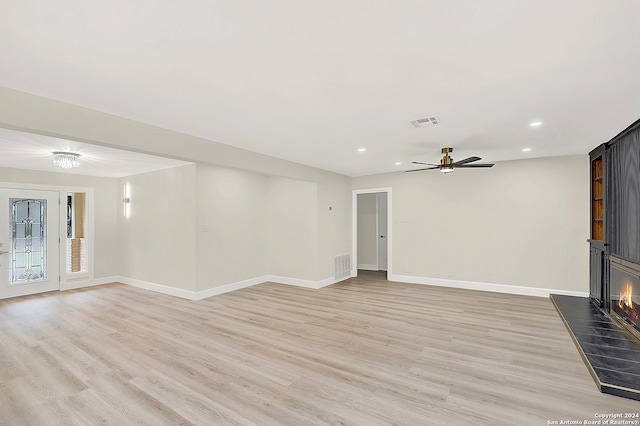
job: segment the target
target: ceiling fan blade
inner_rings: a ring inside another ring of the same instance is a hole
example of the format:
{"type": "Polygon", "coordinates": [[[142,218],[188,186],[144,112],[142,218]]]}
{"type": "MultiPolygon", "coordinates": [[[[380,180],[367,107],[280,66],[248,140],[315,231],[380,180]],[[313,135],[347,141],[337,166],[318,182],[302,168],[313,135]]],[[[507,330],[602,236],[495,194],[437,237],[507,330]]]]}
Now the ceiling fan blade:
{"type": "Polygon", "coordinates": [[[407,170],[404,172],[413,172],[429,170],[439,169],[441,167],[439,166],[434,166],[436,167],[423,168],[421,169],[407,170]]]}
{"type": "Polygon", "coordinates": [[[481,160],[481,158],[476,156],[472,156],[462,160],[457,161],[451,164],[455,167],[458,166],[472,162],[476,161],[481,160]]]}
{"type": "Polygon", "coordinates": [[[485,163],[481,163],[483,164],[471,164],[455,165],[454,163],[454,167],[459,168],[489,168],[494,166],[496,164],[485,163]]]}
{"type": "Polygon", "coordinates": [[[440,166],[437,164],[429,163],[414,161],[413,161],[410,163],[421,165],[438,166],[440,166]]]}

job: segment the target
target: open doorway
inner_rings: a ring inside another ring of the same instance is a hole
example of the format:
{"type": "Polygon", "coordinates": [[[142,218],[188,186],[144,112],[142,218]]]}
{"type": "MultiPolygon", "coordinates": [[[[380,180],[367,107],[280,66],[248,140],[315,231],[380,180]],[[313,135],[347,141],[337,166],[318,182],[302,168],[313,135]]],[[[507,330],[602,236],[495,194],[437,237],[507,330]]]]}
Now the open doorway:
{"type": "Polygon", "coordinates": [[[392,264],[392,256],[391,249],[392,245],[391,188],[380,188],[367,190],[353,190],[353,240],[352,244],[353,250],[352,276],[358,276],[359,271],[366,271],[368,275],[372,273],[382,276],[386,279],[387,275],[391,274],[392,264]]]}

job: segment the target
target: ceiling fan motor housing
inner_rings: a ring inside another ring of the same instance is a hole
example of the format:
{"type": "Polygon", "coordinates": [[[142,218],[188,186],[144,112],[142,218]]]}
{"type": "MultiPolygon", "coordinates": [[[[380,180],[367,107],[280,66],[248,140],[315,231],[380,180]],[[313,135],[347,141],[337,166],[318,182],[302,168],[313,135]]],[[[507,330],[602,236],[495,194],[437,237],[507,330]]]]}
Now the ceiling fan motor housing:
{"type": "Polygon", "coordinates": [[[441,152],[445,155],[444,156],[441,160],[441,164],[442,166],[446,166],[451,164],[455,161],[449,156],[449,153],[453,152],[453,148],[447,147],[449,148],[442,148],[441,152]]]}

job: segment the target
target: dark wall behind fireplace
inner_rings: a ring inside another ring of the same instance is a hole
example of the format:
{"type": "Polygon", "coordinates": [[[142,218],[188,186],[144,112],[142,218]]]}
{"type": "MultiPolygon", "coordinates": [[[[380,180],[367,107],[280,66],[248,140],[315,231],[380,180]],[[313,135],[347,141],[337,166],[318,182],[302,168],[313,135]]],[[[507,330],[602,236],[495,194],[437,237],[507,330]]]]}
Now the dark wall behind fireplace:
{"type": "Polygon", "coordinates": [[[640,264],[640,127],[611,143],[608,149],[607,176],[606,237],[606,242],[609,253],[640,264]]]}
{"type": "Polygon", "coordinates": [[[592,165],[591,212],[592,228],[590,243],[590,297],[596,306],[606,312],[610,310],[610,255],[640,265],[640,118],[612,139],[593,150],[590,154],[592,165]],[[601,169],[603,173],[597,173],[601,169]]]}

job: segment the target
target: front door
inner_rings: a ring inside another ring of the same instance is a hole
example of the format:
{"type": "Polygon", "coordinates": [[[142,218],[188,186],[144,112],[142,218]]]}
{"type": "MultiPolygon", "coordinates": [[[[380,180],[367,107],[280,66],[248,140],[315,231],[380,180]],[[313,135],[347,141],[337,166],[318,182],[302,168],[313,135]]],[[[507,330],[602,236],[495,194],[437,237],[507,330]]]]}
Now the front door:
{"type": "Polygon", "coordinates": [[[55,290],[59,290],[59,192],[0,188],[0,299],[55,290]]]}

